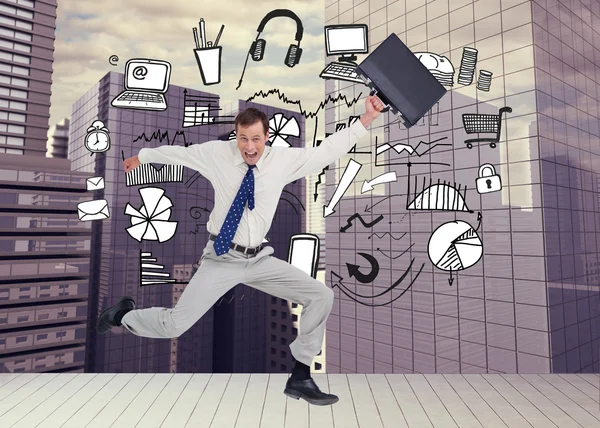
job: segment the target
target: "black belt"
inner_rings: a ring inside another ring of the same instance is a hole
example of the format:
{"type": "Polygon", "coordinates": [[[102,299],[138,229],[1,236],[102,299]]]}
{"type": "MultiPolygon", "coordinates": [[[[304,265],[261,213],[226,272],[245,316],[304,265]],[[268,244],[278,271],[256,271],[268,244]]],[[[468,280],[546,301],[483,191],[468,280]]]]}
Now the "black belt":
{"type": "MultiPolygon", "coordinates": [[[[241,253],[247,254],[254,255],[261,251],[262,249],[262,244],[257,247],[246,247],[239,245],[236,244],[232,242],[230,245],[230,248],[236,251],[243,252],[241,253]]],[[[214,241],[216,241],[217,237],[217,235],[209,234],[209,240],[214,241]]]]}

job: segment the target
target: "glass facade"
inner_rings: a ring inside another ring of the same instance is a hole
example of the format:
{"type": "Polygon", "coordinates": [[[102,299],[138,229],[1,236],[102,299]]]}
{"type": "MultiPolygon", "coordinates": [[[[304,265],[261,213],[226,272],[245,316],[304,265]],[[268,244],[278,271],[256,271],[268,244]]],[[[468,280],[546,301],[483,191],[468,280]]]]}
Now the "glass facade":
{"type": "MultiPolygon", "coordinates": [[[[361,173],[327,221],[327,280],[334,286],[333,272],[344,278],[342,286],[335,286],[336,300],[328,324],[327,361],[328,373],[445,373],[598,371],[600,332],[598,289],[598,183],[600,145],[598,128],[599,44],[597,3],[540,4],[532,1],[468,0],[451,1],[397,0],[326,2],[326,24],[366,23],[369,27],[370,53],[392,32],[412,50],[447,57],[454,67],[453,85],[423,121],[406,131],[389,112],[381,115],[359,145],[370,147],[374,154],[350,156],[362,165],[361,173]],[[457,220],[469,223],[483,242],[483,257],[469,269],[460,270],[449,285],[449,272],[434,267],[427,250],[431,235],[440,225],[457,220]],[[430,178],[465,188],[466,204],[475,213],[434,210],[406,210],[417,193],[411,188],[430,178]],[[499,115],[503,106],[513,109],[502,116],[498,145],[493,149],[485,142],[468,148],[464,142],[478,135],[468,134],[462,115],[499,115]],[[372,284],[364,285],[347,276],[346,263],[365,263],[357,251],[376,256],[380,272],[372,284]],[[501,191],[479,194],[475,189],[480,165],[491,163],[502,182],[501,191]],[[410,155],[390,150],[375,157],[375,145],[400,143],[414,147],[437,140],[442,144],[423,154],[410,155]],[[476,48],[477,56],[472,82],[460,82],[464,48],[476,48]],[[395,170],[398,180],[361,196],[363,181],[395,170]],[[339,231],[356,212],[368,223],[383,215],[384,219],[369,229],[357,222],[343,234],[339,231]],[[481,70],[493,73],[488,91],[479,81],[481,70]],[[384,292],[406,272],[407,276],[395,290],[384,292]],[[375,298],[357,298],[353,293],[382,296],[375,298]],[[479,227],[476,214],[483,214],[479,227]]],[[[330,81],[326,83],[326,94],[341,92],[350,98],[369,95],[364,85],[330,81]]],[[[352,109],[333,107],[327,111],[327,125],[332,133],[336,123],[365,110],[361,101],[352,109]]],[[[343,159],[327,175],[327,201],[331,196],[349,159],[343,159]]]]}
{"type": "Polygon", "coordinates": [[[46,152],[51,90],[54,47],[54,39],[57,4],[57,0],[1,0],[0,5],[0,153],[40,156],[45,156],[46,152]]]}
{"type": "Polygon", "coordinates": [[[86,198],[85,174],[71,173],[69,161],[28,156],[0,155],[0,204],[3,208],[0,217],[0,372],[8,373],[27,372],[83,372],[85,364],[90,261],[91,226],[78,221],[76,205],[86,198]]]}

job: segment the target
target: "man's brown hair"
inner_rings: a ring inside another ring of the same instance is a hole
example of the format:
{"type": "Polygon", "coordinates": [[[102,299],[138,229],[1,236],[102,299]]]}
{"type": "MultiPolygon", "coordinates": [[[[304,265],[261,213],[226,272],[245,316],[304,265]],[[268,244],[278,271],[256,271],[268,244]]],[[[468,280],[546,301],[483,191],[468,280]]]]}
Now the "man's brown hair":
{"type": "Polygon", "coordinates": [[[248,108],[238,114],[235,120],[235,129],[237,134],[238,126],[247,127],[254,124],[259,121],[263,123],[264,133],[266,135],[269,129],[269,121],[265,113],[255,108],[248,108]]]}

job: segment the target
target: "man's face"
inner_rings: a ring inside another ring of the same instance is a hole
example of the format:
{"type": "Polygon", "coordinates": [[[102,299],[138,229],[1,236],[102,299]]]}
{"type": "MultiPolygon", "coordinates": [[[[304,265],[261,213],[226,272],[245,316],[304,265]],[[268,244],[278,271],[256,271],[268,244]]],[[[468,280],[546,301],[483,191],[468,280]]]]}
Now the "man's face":
{"type": "Polygon", "coordinates": [[[262,122],[259,121],[247,127],[238,126],[236,133],[236,137],[239,149],[243,158],[247,164],[254,165],[258,162],[264,151],[266,142],[268,141],[269,133],[265,134],[262,122]]]}

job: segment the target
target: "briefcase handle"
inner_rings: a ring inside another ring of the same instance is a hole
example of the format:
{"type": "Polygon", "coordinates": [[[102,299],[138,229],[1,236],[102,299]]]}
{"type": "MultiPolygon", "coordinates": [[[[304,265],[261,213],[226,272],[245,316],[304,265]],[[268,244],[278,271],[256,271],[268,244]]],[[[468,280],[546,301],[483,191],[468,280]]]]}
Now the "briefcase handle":
{"type": "MultiPolygon", "coordinates": [[[[376,96],[387,106],[385,108],[381,110],[382,113],[385,112],[389,111],[390,107],[390,103],[391,104],[388,99],[383,96],[383,95],[380,94],[376,96]]],[[[369,95],[371,96],[376,95],[378,91],[376,89],[372,89],[369,95]]]]}

